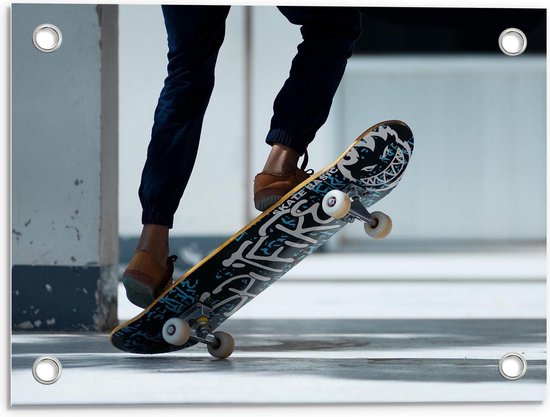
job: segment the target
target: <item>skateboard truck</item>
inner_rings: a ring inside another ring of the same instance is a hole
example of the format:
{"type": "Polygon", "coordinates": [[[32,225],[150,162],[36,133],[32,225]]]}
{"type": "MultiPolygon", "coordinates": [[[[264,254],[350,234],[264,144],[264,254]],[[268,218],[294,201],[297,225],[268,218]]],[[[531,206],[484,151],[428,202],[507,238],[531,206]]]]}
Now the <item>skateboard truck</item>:
{"type": "Polygon", "coordinates": [[[162,335],[165,341],[170,344],[176,346],[182,346],[189,341],[201,342],[206,344],[209,352],[212,356],[220,359],[224,359],[231,355],[234,349],[234,339],[230,334],[220,331],[212,333],[212,328],[209,322],[209,318],[214,310],[204,303],[210,303],[210,298],[203,295],[198,303],[195,304],[178,317],[174,317],[166,321],[163,326],[162,335]]]}
{"type": "Polygon", "coordinates": [[[197,319],[196,326],[191,329],[191,334],[190,338],[208,345],[212,345],[215,347],[219,345],[219,340],[218,342],[212,333],[211,326],[208,321],[208,317],[202,316],[197,319]]]}
{"type": "Polygon", "coordinates": [[[334,218],[341,219],[349,215],[347,221],[351,223],[356,219],[363,221],[365,232],[370,236],[376,239],[382,239],[388,236],[392,228],[392,222],[389,216],[379,211],[369,212],[360,199],[367,192],[356,185],[352,185],[342,190],[332,190],[325,195],[322,202],[322,207],[325,213],[334,218]]]}
{"type": "Polygon", "coordinates": [[[371,213],[368,210],[361,202],[358,198],[352,198],[351,202],[351,206],[348,213],[352,216],[351,219],[357,219],[369,224],[373,228],[377,227],[379,221],[373,217],[371,213]]]}

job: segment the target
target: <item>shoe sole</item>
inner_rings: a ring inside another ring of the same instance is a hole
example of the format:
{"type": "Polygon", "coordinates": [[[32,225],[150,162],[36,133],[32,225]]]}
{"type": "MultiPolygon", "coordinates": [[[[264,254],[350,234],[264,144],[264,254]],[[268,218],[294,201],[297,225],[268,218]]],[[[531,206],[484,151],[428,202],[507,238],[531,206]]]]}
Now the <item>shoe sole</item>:
{"type": "Polygon", "coordinates": [[[279,201],[281,197],[279,196],[270,196],[262,199],[256,202],[255,203],[255,208],[258,210],[263,212],[278,201],[279,201]]]}
{"type": "Polygon", "coordinates": [[[280,200],[290,189],[278,189],[268,188],[259,191],[255,193],[254,198],[254,203],[256,209],[263,212],[271,206],[280,200]]]}
{"type": "Polygon", "coordinates": [[[122,281],[126,291],[126,295],[129,301],[133,304],[139,307],[144,308],[151,304],[154,299],[152,294],[150,288],[132,278],[133,277],[123,276],[122,281]]]}

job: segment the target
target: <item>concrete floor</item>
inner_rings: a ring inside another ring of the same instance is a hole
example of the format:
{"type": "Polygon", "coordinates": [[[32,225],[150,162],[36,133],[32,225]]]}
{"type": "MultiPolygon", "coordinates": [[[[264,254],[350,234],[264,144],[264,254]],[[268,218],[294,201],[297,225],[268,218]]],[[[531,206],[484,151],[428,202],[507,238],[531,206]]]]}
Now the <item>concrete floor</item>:
{"type": "MultiPolygon", "coordinates": [[[[493,401],[542,401],[546,394],[546,296],[543,264],[516,265],[526,276],[488,275],[477,280],[431,279],[428,271],[416,270],[414,280],[387,279],[375,273],[376,280],[359,279],[351,272],[338,283],[324,278],[314,279],[297,273],[286,277],[233,317],[222,329],[233,334],[237,344],[234,354],[227,360],[213,360],[201,345],[177,353],[154,356],[133,355],[118,351],[110,345],[106,334],[14,334],[12,338],[12,365],[11,396],[13,405],[48,404],[292,404],[493,401]],[[54,385],[42,385],[34,380],[31,369],[36,357],[54,355],[63,365],[62,377],[54,385]],[[503,378],[498,371],[499,358],[511,351],[524,355],[528,365],[526,375],[515,382],[503,378]],[[344,300],[335,300],[330,296],[335,285],[350,296],[344,300]]],[[[120,297],[119,317],[128,319],[136,311],[120,297]]],[[[312,263],[302,270],[311,271],[320,266],[312,263]]]]}

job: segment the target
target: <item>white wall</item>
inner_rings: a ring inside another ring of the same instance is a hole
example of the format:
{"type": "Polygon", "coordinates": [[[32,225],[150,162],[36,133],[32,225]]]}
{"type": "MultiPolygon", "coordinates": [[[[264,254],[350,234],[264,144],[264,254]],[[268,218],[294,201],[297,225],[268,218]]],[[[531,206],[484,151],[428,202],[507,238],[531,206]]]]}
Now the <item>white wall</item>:
{"type": "Polygon", "coordinates": [[[12,34],[13,65],[12,69],[13,119],[12,124],[13,260],[13,264],[71,266],[100,264],[100,239],[101,201],[97,198],[101,192],[101,174],[114,174],[102,171],[102,157],[101,80],[102,68],[100,43],[101,31],[96,6],[55,5],[41,6],[19,4],[13,10],[12,34]],[[37,51],[32,42],[33,29],[46,22],[56,24],[63,33],[62,46],[52,54],[37,51]]]}
{"type": "MultiPolygon", "coordinates": [[[[200,149],[195,168],[174,221],[173,235],[215,235],[226,234],[239,229],[247,220],[244,213],[244,199],[246,183],[244,179],[244,116],[244,8],[233,7],[228,18],[226,37],[219,56],[216,74],[216,85],[205,117],[200,149]]],[[[130,6],[124,5],[120,7],[119,29],[120,73],[119,77],[120,99],[120,123],[119,228],[121,236],[132,236],[141,232],[141,208],[138,196],[139,184],[153,122],[153,115],[166,74],[167,54],[166,35],[160,6],[130,6]]]]}
{"type": "MultiPolygon", "coordinates": [[[[420,56],[386,58],[355,56],[350,62],[329,119],[310,148],[310,167],[320,169],[341,154],[342,149],[373,124],[386,119],[400,118],[410,124],[416,137],[416,148],[409,171],[398,188],[375,208],[388,212],[394,220],[393,242],[416,240],[484,240],[545,239],[545,162],[546,148],[545,62],[542,58],[456,55],[452,57],[420,56]]],[[[239,229],[256,213],[252,206],[252,178],[261,169],[270,148],[264,142],[269,126],[274,98],[288,75],[291,60],[301,39],[298,27],[290,24],[276,7],[252,7],[250,136],[248,145],[245,136],[245,10],[241,7],[233,7],[228,22],[226,40],[221,50],[213,98],[205,119],[202,144],[195,170],[178,212],[173,235],[230,235],[239,229]],[[251,158],[247,162],[243,157],[246,145],[250,146],[251,158]]],[[[165,74],[165,36],[159,6],[122,6],[120,13],[120,121],[120,235],[137,235],[140,229],[140,211],[137,192],[155,105],[165,74]]],[[[355,223],[339,237],[343,239],[363,239],[362,227],[355,223]]]]}
{"type": "MultiPolygon", "coordinates": [[[[391,215],[395,222],[392,239],[435,240],[512,240],[517,239],[544,240],[546,228],[546,63],[544,57],[458,56],[449,57],[356,57],[351,62],[337,99],[338,139],[342,148],[359,132],[377,121],[393,118],[402,119],[410,125],[415,135],[415,148],[410,166],[398,188],[376,206],[391,215]]],[[[363,238],[362,228],[355,224],[344,232],[343,238],[363,238]]]]}
{"type": "Polygon", "coordinates": [[[12,203],[12,257],[11,262],[12,328],[20,330],[74,331],[109,330],[116,324],[116,304],[119,254],[117,194],[117,126],[117,7],[112,5],[84,5],[14,4],[11,11],[12,49],[12,139],[11,143],[12,203]],[[54,24],[63,34],[60,48],[50,53],[41,52],[33,46],[33,30],[44,23],[54,24]]]}

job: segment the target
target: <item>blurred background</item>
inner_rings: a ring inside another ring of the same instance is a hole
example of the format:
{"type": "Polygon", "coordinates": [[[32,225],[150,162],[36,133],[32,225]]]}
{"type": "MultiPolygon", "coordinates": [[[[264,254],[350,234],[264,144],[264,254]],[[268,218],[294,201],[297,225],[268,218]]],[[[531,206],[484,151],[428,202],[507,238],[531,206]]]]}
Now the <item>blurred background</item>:
{"type": "MultiPolygon", "coordinates": [[[[544,245],[546,228],[545,159],[546,142],[545,63],[545,11],[532,10],[363,8],[363,32],[338,92],[329,119],[310,148],[310,167],[318,170],[334,160],[363,131],[381,120],[400,119],[411,125],[417,142],[413,161],[398,190],[378,204],[393,217],[396,226],[389,240],[373,243],[366,238],[360,224],[354,224],[333,239],[326,251],[369,250],[430,250],[476,248],[490,249],[506,246],[544,245]],[[520,26],[529,38],[527,52],[520,57],[508,57],[499,50],[498,37],[503,29],[520,26]]],[[[272,114],[273,100],[285,80],[300,37],[299,28],[289,23],[275,7],[233,7],[228,18],[226,38],[219,57],[215,90],[204,123],[203,137],[196,167],[177,214],[173,232],[174,244],[211,239],[214,245],[235,232],[257,214],[252,205],[252,179],[261,170],[269,149],[264,141],[272,114]]],[[[165,75],[166,38],[160,7],[121,6],[119,19],[120,53],[120,121],[119,228],[124,258],[135,249],[135,236],[139,234],[141,213],[137,194],[156,103],[165,75]]]]}
{"type": "MultiPolygon", "coordinates": [[[[374,208],[390,214],[395,226],[389,238],[380,242],[367,238],[359,221],[349,226],[312,257],[290,273],[288,279],[313,283],[320,279],[329,289],[343,280],[397,282],[406,295],[412,287],[425,294],[418,282],[443,283],[432,315],[436,317],[450,304],[444,297],[449,282],[464,283],[463,294],[472,294],[472,286],[491,279],[487,292],[496,303],[470,303],[460,296],[465,308],[456,310],[458,316],[476,315],[544,316],[546,209],[546,11],[541,9],[504,9],[362,8],[363,32],[338,91],[329,118],[310,147],[310,168],[318,170],[335,160],[352,141],[372,125],[387,119],[402,119],[415,132],[415,153],[400,186],[374,208]],[[516,58],[503,54],[498,45],[499,34],[511,26],[524,31],[528,41],[526,52],[516,58]],[[511,306],[499,283],[504,280],[531,292],[511,306]]],[[[13,254],[14,329],[105,329],[138,311],[125,303],[125,296],[112,289],[134,250],[141,228],[138,189],[158,97],[166,74],[166,36],[160,6],[15,5],[13,11],[13,254]],[[51,54],[39,53],[28,39],[35,26],[45,21],[55,22],[63,31],[63,46],[51,54]],[[90,310],[75,322],[63,322],[59,317],[81,309],[84,302],[90,310]],[[62,290],[69,305],[59,305],[55,290],[62,290]]],[[[177,274],[181,274],[258,215],[252,204],[252,180],[261,169],[270,148],[264,143],[272,113],[272,104],[287,75],[301,37],[298,27],[291,24],[274,6],[234,7],[229,14],[225,40],[218,59],[215,90],[206,114],[197,164],[177,213],[171,236],[171,251],[178,255],[177,274]]],[[[419,297],[409,312],[401,305],[393,312],[373,306],[372,314],[419,315],[432,304],[419,297]]],[[[259,314],[272,308],[268,300],[251,306],[249,315],[259,314]]],[[[281,296],[273,286],[273,301],[281,296]]]]}
{"type": "MultiPolygon", "coordinates": [[[[335,286],[339,279],[355,276],[370,279],[441,279],[502,277],[510,273],[510,259],[515,260],[513,278],[545,278],[543,262],[546,230],[546,57],[545,11],[541,10],[362,8],[363,32],[338,92],[330,116],[309,149],[310,167],[317,170],[332,162],[363,131],[381,120],[400,119],[411,125],[416,138],[414,157],[399,187],[375,207],[391,215],[395,227],[389,239],[375,242],[367,238],[359,221],[351,225],[320,250],[324,254],[303,265],[289,277],[318,277],[321,269],[335,286]],[[497,44],[500,33],[508,27],[519,27],[528,36],[528,51],[518,58],[504,55],[497,44]],[[347,257],[329,257],[345,253],[347,257]]],[[[226,37],[217,66],[215,90],[204,123],[203,136],[196,167],[177,214],[171,242],[173,251],[180,257],[179,268],[191,267],[257,214],[252,205],[252,179],[261,170],[269,149],[264,142],[272,112],[272,102],[287,76],[291,61],[301,40],[299,28],[289,23],[275,7],[233,7],[228,18],[226,37]]],[[[140,210],[137,192],[156,103],[165,74],[166,58],[165,35],[160,7],[120,7],[120,125],[119,228],[121,239],[121,259],[130,261],[140,229],[140,210]]],[[[260,306],[249,315],[263,314],[260,306]]]]}

